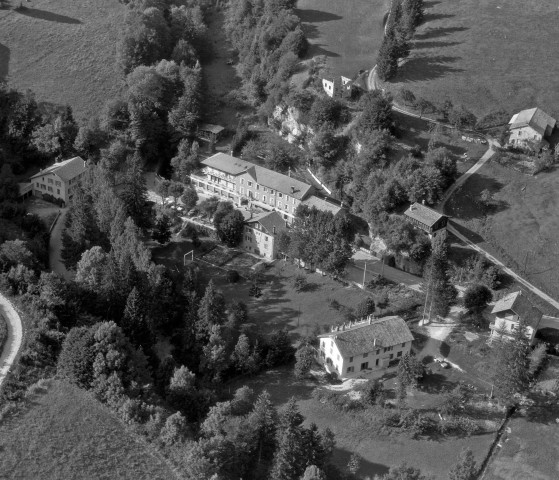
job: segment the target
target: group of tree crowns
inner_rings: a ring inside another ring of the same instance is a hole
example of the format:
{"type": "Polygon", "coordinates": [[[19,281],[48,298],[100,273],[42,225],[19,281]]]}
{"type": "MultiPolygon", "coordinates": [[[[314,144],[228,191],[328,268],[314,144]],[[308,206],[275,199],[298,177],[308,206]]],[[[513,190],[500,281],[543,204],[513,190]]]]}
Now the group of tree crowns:
{"type": "Polygon", "coordinates": [[[273,105],[277,104],[280,97],[289,90],[288,80],[308,48],[308,43],[303,32],[300,19],[294,11],[296,1],[292,0],[243,0],[228,3],[225,27],[229,39],[239,57],[239,72],[243,80],[243,87],[246,98],[254,105],[260,105],[270,96],[273,105]]]}
{"type": "Polygon", "coordinates": [[[388,22],[385,28],[385,34],[379,52],[377,59],[377,73],[381,80],[388,80],[392,78],[396,75],[398,67],[398,60],[408,56],[410,52],[410,47],[409,42],[413,35],[417,26],[423,21],[424,15],[424,0],[396,0],[393,4],[388,18],[388,22]]]}

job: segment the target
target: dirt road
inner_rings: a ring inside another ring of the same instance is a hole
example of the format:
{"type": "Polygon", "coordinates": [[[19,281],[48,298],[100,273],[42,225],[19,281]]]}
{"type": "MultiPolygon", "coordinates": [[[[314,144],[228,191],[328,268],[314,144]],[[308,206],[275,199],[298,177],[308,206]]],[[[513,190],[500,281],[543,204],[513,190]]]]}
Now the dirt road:
{"type": "Polygon", "coordinates": [[[21,319],[19,315],[8,299],[4,295],[0,294],[0,315],[5,318],[7,322],[8,332],[7,340],[3,350],[0,355],[0,388],[17,356],[18,352],[21,347],[23,339],[23,327],[21,319]]]}

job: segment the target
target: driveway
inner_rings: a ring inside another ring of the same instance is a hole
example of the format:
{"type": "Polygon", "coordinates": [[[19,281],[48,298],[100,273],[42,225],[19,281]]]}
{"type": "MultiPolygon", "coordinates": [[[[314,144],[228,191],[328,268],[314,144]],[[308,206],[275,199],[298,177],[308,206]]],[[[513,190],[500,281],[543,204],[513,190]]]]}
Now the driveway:
{"type": "Polygon", "coordinates": [[[49,267],[51,271],[55,272],[67,280],[73,280],[73,273],[67,270],[62,261],[61,253],[62,247],[62,234],[68,209],[66,208],[61,209],[61,213],[50,235],[49,244],[49,267]]]}
{"type": "Polygon", "coordinates": [[[21,318],[11,303],[5,296],[0,293],[0,315],[6,319],[8,331],[7,339],[3,349],[0,355],[0,388],[7,375],[9,370],[14,363],[17,356],[18,352],[21,347],[23,338],[23,328],[21,318]]]}

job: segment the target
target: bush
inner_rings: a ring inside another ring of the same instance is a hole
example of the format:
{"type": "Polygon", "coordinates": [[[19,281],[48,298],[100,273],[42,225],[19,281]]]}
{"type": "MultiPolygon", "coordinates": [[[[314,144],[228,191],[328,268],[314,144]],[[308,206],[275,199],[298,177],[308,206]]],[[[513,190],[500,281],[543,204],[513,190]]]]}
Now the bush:
{"type": "Polygon", "coordinates": [[[540,371],[545,362],[547,358],[546,353],[547,347],[545,343],[540,343],[533,349],[529,356],[530,363],[529,368],[529,373],[532,377],[539,371],[540,371]]]}
{"type": "Polygon", "coordinates": [[[307,288],[308,284],[306,277],[303,275],[299,274],[294,277],[292,281],[292,285],[295,291],[300,293],[301,292],[302,292],[307,288]]]}
{"type": "Polygon", "coordinates": [[[467,417],[458,416],[456,417],[451,417],[448,419],[439,423],[439,429],[440,433],[445,434],[450,434],[465,435],[469,436],[479,432],[481,428],[474,420],[467,417]]]}
{"type": "Polygon", "coordinates": [[[227,279],[229,283],[236,283],[240,280],[240,276],[237,270],[228,270],[227,273],[227,279]]]}
{"type": "Polygon", "coordinates": [[[328,390],[318,387],[313,390],[312,395],[314,399],[324,404],[328,404],[341,411],[345,411],[360,410],[364,408],[363,403],[359,400],[351,398],[345,393],[328,390]]]}

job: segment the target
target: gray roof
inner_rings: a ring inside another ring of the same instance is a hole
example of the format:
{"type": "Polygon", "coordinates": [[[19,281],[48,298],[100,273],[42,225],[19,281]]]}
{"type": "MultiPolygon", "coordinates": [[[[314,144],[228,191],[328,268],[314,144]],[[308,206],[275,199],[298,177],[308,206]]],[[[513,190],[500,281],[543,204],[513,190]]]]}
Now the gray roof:
{"type": "Polygon", "coordinates": [[[536,329],[542,317],[542,312],[531,304],[526,295],[523,295],[521,291],[517,291],[509,294],[497,301],[491,313],[495,314],[500,312],[511,311],[517,315],[528,325],[536,329]]]}
{"type": "Polygon", "coordinates": [[[438,221],[445,216],[436,211],[426,206],[416,202],[405,211],[405,215],[409,217],[417,220],[426,225],[430,227],[434,225],[438,221]]]}
{"type": "Polygon", "coordinates": [[[533,108],[531,109],[524,110],[514,115],[509,122],[510,128],[513,129],[529,126],[542,135],[544,135],[547,127],[554,128],[557,121],[539,108],[533,108]]]}
{"type": "Polygon", "coordinates": [[[87,168],[85,162],[81,157],[78,156],[52,165],[32,176],[31,179],[47,174],[53,173],[60,177],[63,180],[67,181],[72,179],[84,172],[87,168]]]}
{"type": "Polygon", "coordinates": [[[320,338],[332,338],[343,358],[371,352],[378,348],[383,348],[400,344],[411,341],[414,339],[405,321],[400,316],[388,316],[373,321],[369,324],[363,324],[352,327],[343,331],[337,331],[326,334],[319,335],[320,338]]]}
{"type": "Polygon", "coordinates": [[[215,134],[219,134],[221,132],[225,129],[223,126],[211,124],[203,123],[198,126],[198,130],[201,131],[209,131],[215,134]]]}
{"type": "Polygon", "coordinates": [[[342,209],[342,207],[325,199],[318,197],[314,195],[311,195],[303,201],[302,204],[306,205],[312,208],[313,206],[322,211],[329,211],[333,213],[333,215],[337,215],[342,209]]]}
{"type": "Polygon", "coordinates": [[[247,222],[248,224],[255,223],[259,223],[265,230],[265,231],[271,235],[274,235],[274,227],[276,227],[276,234],[280,233],[279,232],[287,229],[285,222],[280,214],[275,211],[270,212],[263,212],[254,216],[252,219],[248,219],[247,222]]]}
{"type": "Polygon", "coordinates": [[[314,188],[310,185],[289,176],[274,171],[247,161],[222,153],[218,153],[200,162],[204,165],[230,174],[236,176],[244,172],[246,172],[259,184],[296,198],[301,200],[314,188]]]}

